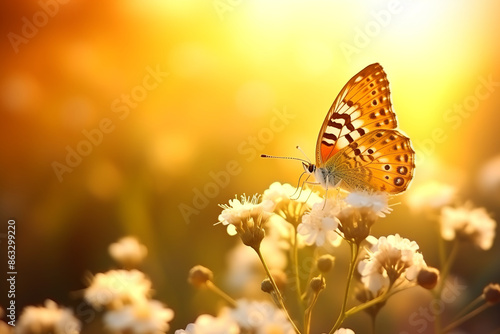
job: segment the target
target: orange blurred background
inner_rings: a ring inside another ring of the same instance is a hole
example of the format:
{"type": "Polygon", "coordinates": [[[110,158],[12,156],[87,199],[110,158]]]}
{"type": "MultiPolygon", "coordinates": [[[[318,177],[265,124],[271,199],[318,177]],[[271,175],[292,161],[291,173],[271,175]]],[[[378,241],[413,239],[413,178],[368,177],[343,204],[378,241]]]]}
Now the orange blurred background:
{"type": "MultiPolygon", "coordinates": [[[[500,53],[498,38],[500,3],[495,0],[476,2],[462,0],[424,1],[240,1],[220,0],[202,1],[130,0],[99,2],[42,0],[0,4],[1,25],[0,132],[1,161],[0,188],[2,222],[15,217],[17,224],[18,305],[39,304],[48,297],[66,305],[78,305],[86,273],[104,271],[114,265],[107,253],[107,245],[125,235],[136,235],[149,249],[149,256],[142,269],[152,278],[157,297],[177,312],[171,328],[182,328],[203,310],[192,302],[197,293],[185,282],[188,269],[195,264],[207,265],[218,275],[223,272],[225,255],[234,243],[221,226],[214,226],[222,204],[238,194],[260,193],[275,181],[295,184],[303,166],[296,162],[258,159],[261,153],[290,156],[302,156],[295,148],[297,144],[313,159],[316,139],[322,120],[338,92],[355,73],[373,62],[380,62],[387,73],[400,128],[412,138],[418,161],[414,185],[433,178],[460,186],[462,198],[486,207],[497,219],[500,215],[497,198],[481,192],[476,182],[480,168],[499,153],[500,53]]],[[[437,265],[437,236],[429,236],[432,223],[411,214],[403,203],[373,232],[378,235],[399,233],[419,243],[429,264],[437,265]]],[[[498,241],[490,252],[467,254],[454,271],[466,277],[476,293],[489,281],[500,281],[498,241]]]]}

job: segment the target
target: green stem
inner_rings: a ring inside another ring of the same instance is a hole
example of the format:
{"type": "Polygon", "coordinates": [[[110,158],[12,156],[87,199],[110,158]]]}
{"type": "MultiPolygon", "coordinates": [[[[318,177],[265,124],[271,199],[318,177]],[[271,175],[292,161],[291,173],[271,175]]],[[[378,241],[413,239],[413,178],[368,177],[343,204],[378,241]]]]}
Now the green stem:
{"type": "Polygon", "coordinates": [[[312,313],[312,311],[317,301],[319,294],[319,292],[315,292],[312,300],[308,308],[305,310],[304,315],[304,328],[305,334],[309,334],[310,332],[310,328],[312,313]]]}
{"type": "Polygon", "coordinates": [[[279,289],[272,275],[271,274],[269,269],[264,259],[260,250],[260,248],[254,248],[254,249],[257,253],[260,260],[271,283],[276,294],[278,303],[279,303],[279,307],[283,310],[286,316],[296,332],[296,333],[301,334],[300,330],[297,327],[295,323],[290,316],[290,315],[287,309],[284,304],[283,298],[279,289]]]}
{"type": "Polygon", "coordinates": [[[398,293],[407,289],[407,288],[394,289],[395,285],[390,285],[381,295],[363,304],[352,307],[352,308],[345,312],[345,318],[371,307],[377,304],[385,301],[390,297],[398,293]]]}
{"type": "Polygon", "coordinates": [[[350,247],[351,251],[351,259],[349,267],[348,275],[347,280],[347,284],[342,305],[340,313],[335,324],[331,330],[330,330],[329,334],[333,334],[341,325],[347,316],[346,310],[347,306],[347,302],[350,295],[350,291],[355,270],[356,266],[356,261],[358,256],[359,250],[359,246],[353,242],[349,242],[350,247]]]}
{"type": "Polygon", "coordinates": [[[492,305],[489,304],[483,304],[483,305],[472,311],[455,321],[450,324],[443,329],[442,333],[446,333],[457,327],[466,321],[477,315],[492,305]]]}
{"type": "Polygon", "coordinates": [[[299,305],[302,305],[302,297],[301,299],[302,293],[301,284],[299,276],[298,256],[297,235],[296,227],[294,225],[293,228],[293,250],[292,248],[293,256],[293,261],[295,280],[295,286],[297,294],[299,305]]]}
{"type": "Polygon", "coordinates": [[[389,289],[386,291],[381,295],[363,304],[353,307],[346,312],[345,313],[345,318],[375,305],[386,300],[392,294],[388,294],[389,289]]]}

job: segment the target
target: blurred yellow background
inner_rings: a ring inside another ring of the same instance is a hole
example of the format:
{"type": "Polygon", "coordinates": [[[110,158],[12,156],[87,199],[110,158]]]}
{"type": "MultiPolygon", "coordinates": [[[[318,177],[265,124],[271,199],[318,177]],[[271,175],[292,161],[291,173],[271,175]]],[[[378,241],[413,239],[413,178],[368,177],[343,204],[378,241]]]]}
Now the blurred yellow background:
{"type": "MultiPolygon", "coordinates": [[[[356,73],[371,63],[379,62],[387,72],[399,126],[412,140],[418,160],[414,185],[433,178],[460,186],[462,198],[484,206],[499,218],[498,199],[481,193],[476,180],[482,164],[499,154],[500,50],[498,40],[500,3],[494,0],[477,2],[461,0],[423,1],[314,1],[212,0],[208,1],[128,0],[103,2],[42,0],[2,3],[0,12],[2,29],[0,95],[1,163],[0,186],[2,222],[13,217],[17,220],[18,306],[41,303],[47,297],[67,305],[79,304],[77,291],[85,287],[83,277],[89,272],[105,271],[114,264],[106,253],[108,244],[125,235],[136,235],[149,249],[149,258],[142,269],[152,278],[158,298],[177,312],[171,327],[182,328],[202,310],[191,302],[196,293],[186,282],[187,269],[198,263],[211,267],[217,275],[223,273],[225,255],[235,240],[227,236],[222,226],[213,226],[220,211],[218,203],[225,203],[236,194],[261,192],[275,181],[295,184],[303,166],[293,161],[259,159],[260,153],[303,157],[295,148],[297,144],[313,159],[316,139],[323,118],[340,89],[356,73]]],[[[435,236],[431,236],[432,225],[421,217],[411,216],[403,203],[373,232],[378,235],[399,233],[419,242],[428,262],[437,266],[435,236]]],[[[490,281],[500,281],[500,269],[485,266],[497,260],[498,242],[489,252],[470,255],[474,262],[454,269],[469,278],[477,291],[490,281]]],[[[394,200],[404,202],[404,195],[394,200]]]]}

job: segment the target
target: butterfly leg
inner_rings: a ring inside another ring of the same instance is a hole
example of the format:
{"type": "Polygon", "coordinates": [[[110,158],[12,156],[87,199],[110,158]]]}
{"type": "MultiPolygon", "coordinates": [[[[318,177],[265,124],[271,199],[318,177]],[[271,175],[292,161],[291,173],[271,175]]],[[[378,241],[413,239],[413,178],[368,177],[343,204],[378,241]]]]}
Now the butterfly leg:
{"type": "Polygon", "coordinates": [[[323,211],[325,209],[328,196],[328,190],[329,182],[329,178],[327,174],[326,179],[325,190],[325,194],[323,208],[322,207],[323,211]]]}
{"type": "Polygon", "coordinates": [[[299,177],[297,184],[297,186],[295,192],[289,196],[291,198],[300,190],[299,194],[297,198],[300,197],[300,194],[304,186],[304,183],[309,179],[309,175],[302,184],[302,186],[300,182],[303,175],[307,173],[305,172],[303,172],[299,177]]]}
{"type": "MultiPolygon", "coordinates": [[[[310,184],[315,185],[320,184],[316,182],[309,182],[308,179],[309,179],[311,175],[308,175],[306,179],[304,181],[300,187],[301,188],[297,187],[297,190],[300,189],[299,193],[296,198],[292,198],[292,196],[296,194],[297,191],[294,192],[290,197],[291,199],[296,200],[299,198],[300,198],[300,196],[305,187],[306,184],[310,184]]],[[[300,177],[299,180],[300,182],[300,177]]]]}

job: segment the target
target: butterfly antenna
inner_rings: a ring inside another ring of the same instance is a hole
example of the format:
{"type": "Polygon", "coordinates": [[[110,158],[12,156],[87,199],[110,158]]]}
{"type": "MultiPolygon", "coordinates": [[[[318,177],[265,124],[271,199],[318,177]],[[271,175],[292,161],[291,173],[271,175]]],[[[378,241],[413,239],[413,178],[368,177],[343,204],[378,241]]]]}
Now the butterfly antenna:
{"type": "Polygon", "coordinates": [[[261,157],[264,158],[268,158],[283,159],[296,160],[308,163],[311,163],[307,160],[301,159],[302,158],[291,157],[277,156],[273,156],[265,154],[261,154],[261,157]]]}
{"type": "Polygon", "coordinates": [[[297,148],[305,157],[307,161],[307,162],[311,163],[310,159],[308,157],[305,153],[301,148],[300,146],[296,146],[296,150],[297,148]]]}

